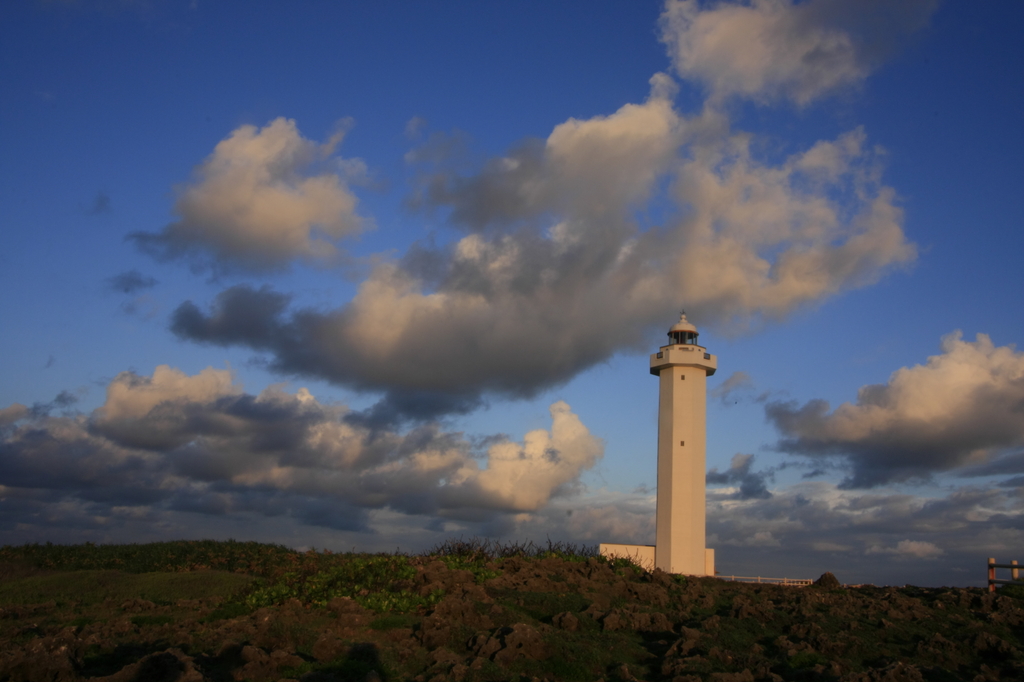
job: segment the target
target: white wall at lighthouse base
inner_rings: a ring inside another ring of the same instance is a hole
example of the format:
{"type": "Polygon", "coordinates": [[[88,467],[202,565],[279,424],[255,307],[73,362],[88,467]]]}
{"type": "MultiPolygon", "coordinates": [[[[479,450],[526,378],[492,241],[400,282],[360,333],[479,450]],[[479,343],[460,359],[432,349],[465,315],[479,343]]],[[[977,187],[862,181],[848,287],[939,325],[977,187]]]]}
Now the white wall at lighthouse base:
{"type": "MultiPolygon", "coordinates": [[[[609,559],[618,558],[626,558],[648,571],[653,571],[655,567],[655,545],[638,545],[607,543],[600,543],[599,548],[600,555],[609,559]]],[[[704,576],[715,576],[715,550],[707,547],[704,554],[704,576]]]]}
{"type": "Polygon", "coordinates": [[[635,545],[608,543],[600,543],[599,548],[600,554],[608,559],[619,558],[626,558],[648,571],[653,571],[655,566],[655,547],[646,545],[635,545]]]}

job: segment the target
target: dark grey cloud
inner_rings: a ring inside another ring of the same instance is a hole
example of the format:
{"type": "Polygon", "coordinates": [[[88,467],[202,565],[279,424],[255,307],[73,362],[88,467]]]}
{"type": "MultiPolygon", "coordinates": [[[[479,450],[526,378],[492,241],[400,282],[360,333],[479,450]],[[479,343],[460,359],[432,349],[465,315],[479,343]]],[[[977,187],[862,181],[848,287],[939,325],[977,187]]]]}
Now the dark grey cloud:
{"type": "Polygon", "coordinates": [[[1024,354],[1008,346],[996,348],[988,337],[980,333],[974,342],[964,342],[958,333],[943,338],[942,354],[929,358],[927,364],[897,370],[886,384],[861,387],[856,404],[846,403],[831,411],[828,403],[820,399],[804,403],[773,401],[764,406],[767,417],[783,436],[774,447],[780,451],[815,458],[837,458],[845,462],[851,472],[841,485],[848,488],[871,487],[893,481],[925,479],[935,473],[979,466],[979,462],[995,458],[1024,444],[1024,354]]]}
{"type": "Polygon", "coordinates": [[[998,457],[993,458],[986,462],[964,467],[957,472],[960,477],[979,477],[1024,474],[1024,451],[1006,453],[998,457]]]}
{"type": "Polygon", "coordinates": [[[107,279],[106,283],[109,289],[115,292],[125,294],[134,294],[152,288],[159,283],[156,279],[148,275],[144,275],[137,270],[133,269],[118,274],[107,279]]]}
{"type": "Polygon", "coordinates": [[[220,345],[243,344],[259,350],[267,350],[288,345],[288,325],[281,317],[292,297],[273,291],[267,284],[256,290],[248,285],[237,285],[218,293],[210,315],[205,315],[191,300],[181,304],[172,314],[170,327],[172,332],[180,337],[199,342],[220,345]]]}
{"type": "Polygon", "coordinates": [[[381,429],[392,430],[411,422],[434,421],[445,417],[468,414],[485,405],[481,397],[474,395],[454,395],[428,391],[404,390],[388,390],[381,399],[365,410],[349,412],[344,418],[348,423],[365,426],[375,430],[381,429]]]}
{"type": "MultiPolygon", "coordinates": [[[[578,314],[569,319],[534,320],[519,327],[501,318],[501,310],[481,307],[479,318],[423,309],[415,324],[397,320],[395,329],[382,328],[380,337],[367,339],[358,319],[362,315],[354,303],[328,313],[307,309],[283,313],[289,297],[264,287],[258,290],[241,284],[219,294],[210,313],[206,314],[191,302],[183,303],[172,315],[171,330],[182,339],[221,345],[242,345],[271,354],[270,369],[283,373],[320,378],[363,390],[388,392],[383,408],[400,410],[407,417],[438,415],[446,411],[462,414],[480,404],[484,391],[508,397],[527,397],[572,378],[575,374],[608,358],[620,344],[641,345],[644,328],[624,329],[613,335],[600,333],[601,321],[578,314]],[[556,346],[548,345],[553,332],[564,336],[556,346]]],[[[390,316],[382,309],[379,322],[386,327],[390,316]]]]}
{"type": "Polygon", "coordinates": [[[147,513],[184,512],[231,517],[239,514],[284,516],[296,523],[343,531],[370,532],[372,511],[478,521],[540,508],[553,498],[574,493],[574,481],[601,457],[602,447],[564,403],[553,404],[551,432],[534,432],[524,445],[505,438],[470,438],[429,421],[404,431],[386,426],[395,422],[370,413],[351,419],[345,406],[320,403],[303,388],[292,394],[275,387],[254,396],[235,387],[228,371],[207,369],[191,377],[163,365],[148,377],[125,371],[108,384],[106,403],[89,414],[49,415],[55,405],[66,408],[74,403],[74,395],[64,391],[54,402],[33,410],[17,404],[0,411],[0,490],[29,500],[31,491],[44,491],[64,505],[84,509],[97,516],[111,516],[119,506],[145,508],[147,513]]]}
{"type": "Polygon", "coordinates": [[[769,470],[758,472],[752,472],[751,468],[754,460],[754,454],[735,454],[732,459],[730,467],[727,471],[719,473],[716,467],[706,473],[706,483],[713,485],[726,485],[739,486],[734,496],[738,499],[765,499],[771,497],[771,493],[767,488],[767,481],[772,479],[774,470],[769,470]]]}
{"type": "Polygon", "coordinates": [[[72,392],[63,389],[52,401],[35,403],[28,409],[28,413],[35,417],[43,417],[48,415],[55,410],[67,410],[79,401],[79,396],[72,392]]]}

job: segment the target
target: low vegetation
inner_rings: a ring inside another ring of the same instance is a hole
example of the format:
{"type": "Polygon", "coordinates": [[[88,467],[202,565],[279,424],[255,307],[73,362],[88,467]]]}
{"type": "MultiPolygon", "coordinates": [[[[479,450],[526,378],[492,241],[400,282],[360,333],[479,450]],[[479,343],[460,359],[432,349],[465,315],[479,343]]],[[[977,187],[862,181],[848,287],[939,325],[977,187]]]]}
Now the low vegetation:
{"type": "Polygon", "coordinates": [[[544,546],[451,541],[423,555],[299,552],[271,544],[204,541],[127,545],[32,545],[0,548],[0,681],[77,682],[81,680],[186,682],[251,680],[472,682],[490,680],[643,680],[735,682],[794,680],[897,682],[1024,679],[1022,588],[1011,586],[991,595],[979,589],[844,587],[828,575],[809,588],[746,584],[647,572],[625,561],[606,561],[589,548],[554,544],[544,546]]]}

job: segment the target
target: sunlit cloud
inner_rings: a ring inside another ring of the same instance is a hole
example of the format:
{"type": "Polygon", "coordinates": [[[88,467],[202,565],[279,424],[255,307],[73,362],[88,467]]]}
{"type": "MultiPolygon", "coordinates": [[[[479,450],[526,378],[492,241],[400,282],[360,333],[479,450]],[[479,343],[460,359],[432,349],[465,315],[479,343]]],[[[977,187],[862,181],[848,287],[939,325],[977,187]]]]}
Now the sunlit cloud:
{"type": "Polygon", "coordinates": [[[983,465],[987,461],[1024,444],[1024,354],[1011,346],[996,347],[986,334],[978,334],[974,343],[963,340],[959,331],[942,339],[942,354],[930,357],[926,364],[902,368],[893,373],[887,384],[862,386],[855,403],[844,403],[831,412],[827,401],[813,400],[801,405],[794,402],[773,402],[766,405],[766,414],[783,436],[776,446],[781,451],[815,458],[842,457],[852,472],[843,484],[849,487],[864,487],[928,476],[938,472],[983,465]]]}
{"type": "Polygon", "coordinates": [[[416,391],[423,402],[465,412],[490,396],[521,398],[562,383],[618,353],[643,349],[648,332],[674,315],[683,301],[698,323],[738,332],[873,281],[915,260],[917,248],[905,238],[893,190],[879,183],[880,159],[859,128],[772,165],[752,153],[749,135],[731,132],[721,114],[706,113],[687,119],[671,103],[672,81],[661,73],[651,80],[651,94],[643,104],[627,104],[611,115],[563,122],[543,141],[527,141],[465,176],[439,162],[427,170],[420,203],[449,210],[453,225],[468,232],[446,248],[414,244],[404,258],[377,263],[350,302],[328,311],[289,308],[290,295],[242,284],[222,291],[208,312],[188,300],[173,313],[172,330],[183,339],[219,345],[242,345],[266,353],[274,370],[324,379],[351,388],[389,393],[416,391]],[[636,220],[636,210],[657,199],[676,206],[660,227],[645,227],[636,220]]]}
{"type": "Polygon", "coordinates": [[[261,271],[282,269],[296,259],[315,265],[336,265],[340,254],[335,242],[360,232],[365,222],[356,213],[357,200],[348,182],[365,174],[365,165],[357,159],[340,159],[333,156],[344,135],[344,126],[322,145],[302,137],[294,120],[277,118],[262,128],[244,124],[216,146],[210,157],[197,167],[195,180],[178,188],[174,211],[180,218],[156,233],[137,232],[129,236],[140,248],[162,259],[190,258],[196,263],[216,262],[219,266],[261,271]]]}
{"type": "Polygon", "coordinates": [[[750,2],[702,2],[698,0],[667,0],[661,19],[661,37],[668,47],[674,68],[683,78],[698,81],[707,88],[712,104],[731,96],[742,96],[765,102],[786,98],[802,106],[821,96],[860,84],[891,50],[899,37],[922,27],[937,6],[937,0],[909,0],[893,3],[882,0],[813,0],[798,3],[791,0],[754,0],[750,2]]]}

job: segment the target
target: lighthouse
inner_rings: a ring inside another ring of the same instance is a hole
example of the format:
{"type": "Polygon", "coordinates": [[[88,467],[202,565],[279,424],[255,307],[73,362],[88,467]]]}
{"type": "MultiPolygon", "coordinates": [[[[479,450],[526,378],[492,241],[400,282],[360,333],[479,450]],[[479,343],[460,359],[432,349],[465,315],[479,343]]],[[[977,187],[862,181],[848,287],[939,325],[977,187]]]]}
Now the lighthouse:
{"type": "Polygon", "coordinates": [[[610,557],[628,557],[648,569],[658,568],[667,572],[691,575],[714,575],[714,550],[706,548],[705,496],[706,448],[706,379],[717,370],[717,358],[698,343],[699,331],[682,313],[679,321],[668,330],[668,343],[650,356],[650,373],[659,378],[656,544],[652,546],[601,543],[601,554],[610,557]]]}

